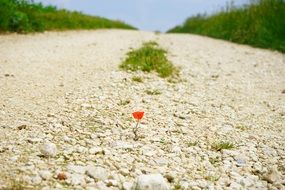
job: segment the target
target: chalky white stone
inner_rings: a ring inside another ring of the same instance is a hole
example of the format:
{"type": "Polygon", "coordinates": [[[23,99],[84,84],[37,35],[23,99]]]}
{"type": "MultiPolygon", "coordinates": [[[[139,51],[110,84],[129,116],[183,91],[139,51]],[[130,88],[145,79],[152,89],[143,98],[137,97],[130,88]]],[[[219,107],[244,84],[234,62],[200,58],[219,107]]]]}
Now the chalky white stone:
{"type": "Polygon", "coordinates": [[[170,189],[169,185],[166,181],[161,174],[151,174],[147,175],[142,175],[137,178],[137,180],[134,185],[135,189],[140,190],[168,190],[170,189]]]}
{"type": "Polygon", "coordinates": [[[45,142],[47,143],[42,144],[40,148],[40,152],[46,157],[55,157],[57,154],[57,148],[55,144],[50,142],[45,142]]]}

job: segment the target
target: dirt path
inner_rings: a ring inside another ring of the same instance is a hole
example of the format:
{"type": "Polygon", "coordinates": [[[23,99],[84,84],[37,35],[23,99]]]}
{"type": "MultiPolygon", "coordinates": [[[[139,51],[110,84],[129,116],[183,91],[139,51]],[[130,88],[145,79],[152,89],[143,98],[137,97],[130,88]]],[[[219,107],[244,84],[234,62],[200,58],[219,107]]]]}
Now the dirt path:
{"type": "Polygon", "coordinates": [[[95,31],[66,32],[60,33],[55,32],[31,35],[0,35],[0,187],[11,187],[12,183],[21,184],[26,187],[79,188],[104,188],[107,184],[109,189],[118,189],[118,183],[133,183],[136,177],[144,173],[157,173],[175,178],[170,187],[179,184],[185,189],[239,189],[285,189],[285,131],[285,55],[279,53],[192,35],[158,34],[134,31],[112,30],[95,31]],[[181,82],[173,84],[152,74],[136,73],[129,73],[118,70],[118,66],[130,48],[138,48],[144,41],[155,40],[169,52],[169,59],[176,65],[181,67],[181,82]],[[143,109],[146,113],[140,132],[143,138],[137,142],[132,141],[132,128],[133,122],[130,113],[137,109],[143,109]],[[75,170],[88,170],[89,165],[102,167],[117,184],[111,184],[107,181],[75,170]],[[48,141],[57,145],[58,152],[57,156],[48,160],[42,157],[39,146],[48,141]],[[232,150],[216,151],[210,147],[214,144],[223,141],[232,142],[235,146],[232,150]],[[146,89],[158,89],[162,94],[155,96],[145,94],[146,89]],[[144,78],[144,83],[136,83],[130,79],[136,74],[144,78]],[[59,172],[65,172],[68,178],[64,182],[55,178],[59,172]]]}

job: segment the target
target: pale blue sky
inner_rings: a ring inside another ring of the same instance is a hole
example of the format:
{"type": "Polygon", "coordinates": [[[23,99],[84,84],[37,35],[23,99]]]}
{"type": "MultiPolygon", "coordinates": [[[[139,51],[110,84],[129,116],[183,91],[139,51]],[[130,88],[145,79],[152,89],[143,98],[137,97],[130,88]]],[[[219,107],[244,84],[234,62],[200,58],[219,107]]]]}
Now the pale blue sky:
{"type": "MultiPolygon", "coordinates": [[[[35,0],[35,2],[42,2],[45,4],[50,4],[55,5],[59,8],[63,8],[71,10],[75,10],[80,11],[87,14],[100,16],[112,19],[116,19],[124,21],[142,30],[151,31],[159,30],[163,32],[177,25],[182,23],[185,19],[192,15],[199,13],[212,13],[217,11],[224,7],[229,0],[35,0]]],[[[240,5],[245,4],[249,0],[235,0],[234,3],[236,5],[240,5]]]]}

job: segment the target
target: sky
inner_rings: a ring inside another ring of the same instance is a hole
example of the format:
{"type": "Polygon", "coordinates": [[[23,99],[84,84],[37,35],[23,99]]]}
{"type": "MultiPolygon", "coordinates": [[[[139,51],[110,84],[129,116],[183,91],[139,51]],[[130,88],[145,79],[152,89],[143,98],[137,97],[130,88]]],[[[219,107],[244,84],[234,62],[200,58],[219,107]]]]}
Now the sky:
{"type": "MultiPolygon", "coordinates": [[[[46,5],[50,4],[64,9],[80,11],[86,14],[105,17],[111,19],[120,20],[132,25],[139,29],[147,31],[159,31],[164,32],[175,26],[183,23],[187,17],[202,13],[206,13],[210,14],[218,11],[227,4],[228,0],[33,0],[36,2],[41,2],[46,5]]],[[[248,2],[248,0],[234,0],[234,5],[239,6],[248,2]]]]}

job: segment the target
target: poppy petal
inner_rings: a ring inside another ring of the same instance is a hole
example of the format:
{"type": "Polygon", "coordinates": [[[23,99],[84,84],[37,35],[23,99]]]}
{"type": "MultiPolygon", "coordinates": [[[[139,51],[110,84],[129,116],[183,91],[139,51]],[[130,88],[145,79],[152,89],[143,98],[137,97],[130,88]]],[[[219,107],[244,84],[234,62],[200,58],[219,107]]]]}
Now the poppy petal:
{"type": "Polygon", "coordinates": [[[143,118],[144,114],[144,112],[133,112],[132,114],[135,119],[140,120],[143,118]]]}

